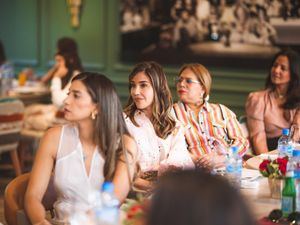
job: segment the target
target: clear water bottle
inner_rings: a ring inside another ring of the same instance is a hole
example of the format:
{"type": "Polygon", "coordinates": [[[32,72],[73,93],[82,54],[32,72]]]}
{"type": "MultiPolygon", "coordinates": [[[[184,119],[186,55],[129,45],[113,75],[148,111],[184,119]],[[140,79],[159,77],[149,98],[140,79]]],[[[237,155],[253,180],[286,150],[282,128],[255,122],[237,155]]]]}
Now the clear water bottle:
{"type": "Polygon", "coordinates": [[[113,183],[109,182],[104,182],[102,189],[101,196],[102,206],[101,210],[95,212],[96,220],[98,225],[118,225],[119,223],[119,201],[114,194],[114,187],[113,183]]]}
{"type": "Polygon", "coordinates": [[[279,157],[283,157],[288,156],[290,158],[291,158],[293,153],[293,149],[291,140],[289,136],[289,129],[285,128],[283,129],[282,130],[282,134],[278,141],[278,151],[279,157]]]}
{"type": "Polygon", "coordinates": [[[231,147],[229,152],[227,156],[226,163],[226,175],[232,185],[238,188],[240,188],[241,184],[242,166],[242,159],[239,155],[237,146],[232,146],[234,147],[231,147]]]}
{"type": "Polygon", "coordinates": [[[300,212],[300,150],[294,150],[293,153],[293,158],[292,158],[294,173],[294,177],[296,193],[296,211],[300,212]]]}

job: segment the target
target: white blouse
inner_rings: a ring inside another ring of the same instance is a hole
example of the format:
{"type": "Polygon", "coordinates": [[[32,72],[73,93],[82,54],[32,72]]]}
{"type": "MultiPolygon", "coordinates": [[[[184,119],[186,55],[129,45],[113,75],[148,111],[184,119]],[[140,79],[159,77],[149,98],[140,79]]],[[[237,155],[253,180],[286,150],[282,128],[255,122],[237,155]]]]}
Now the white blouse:
{"type": "Polygon", "coordinates": [[[139,127],[135,126],[132,122],[129,117],[124,114],[126,124],[131,135],[135,140],[137,144],[138,148],[138,161],[142,172],[153,171],[158,171],[163,170],[170,166],[173,166],[184,169],[185,168],[194,168],[194,164],[187,149],[183,131],[182,127],[177,122],[176,129],[165,139],[160,138],[156,134],[154,128],[151,122],[142,111],[137,111],[134,117],[139,127]]]}
{"type": "MultiPolygon", "coordinates": [[[[60,77],[53,77],[51,81],[51,87],[50,85],[51,94],[51,98],[52,102],[56,107],[61,108],[63,105],[64,101],[66,98],[69,91],[70,85],[71,87],[71,83],[70,80],[64,88],[62,88],[62,82],[60,77]]],[[[79,71],[77,71],[77,70],[73,72],[72,78],[77,75],[78,75],[79,71]]]]}
{"type": "Polygon", "coordinates": [[[74,124],[63,125],[57,154],[54,175],[54,185],[57,195],[57,200],[54,204],[55,216],[55,221],[67,221],[69,216],[76,210],[88,211],[93,205],[91,197],[95,190],[100,190],[101,186],[104,181],[103,169],[105,160],[98,150],[99,148],[95,149],[91,163],[90,173],[87,174],[84,161],[82,144],[81,143],[78,134],[78,129],[74,124]]]}

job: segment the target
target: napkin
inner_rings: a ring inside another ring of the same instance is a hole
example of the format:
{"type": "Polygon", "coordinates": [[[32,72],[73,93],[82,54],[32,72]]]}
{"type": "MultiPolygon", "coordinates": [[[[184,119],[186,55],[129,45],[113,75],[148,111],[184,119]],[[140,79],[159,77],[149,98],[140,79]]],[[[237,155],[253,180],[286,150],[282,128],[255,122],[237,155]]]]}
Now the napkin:
{"type": "Polygon", "coordinates": [[[245,167],[242,171],[241,184],[241,188],[253,188],[253,189],[258,187],[259,183],[259,181],[258,181],[262,176],[258,170],[246,169],[245,167]]]}

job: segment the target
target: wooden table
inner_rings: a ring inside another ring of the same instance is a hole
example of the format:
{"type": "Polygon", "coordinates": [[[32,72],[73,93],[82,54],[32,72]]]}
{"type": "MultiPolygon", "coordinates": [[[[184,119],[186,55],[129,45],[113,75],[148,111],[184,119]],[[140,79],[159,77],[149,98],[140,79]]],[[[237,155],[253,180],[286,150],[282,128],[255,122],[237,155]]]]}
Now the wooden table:
{"type": "Polygon", "coordinates": [[[241,192],[244,196],[252,211],[254,215],[257,219],[261,219],[263,217],[268,216],[270,212],[274,209],[280,209],[281,207],[281,200],[279,199],[274,199],[270,197],[270,192],[268,184],[268,179],[264,177],[259,179],[259,184],[258,188],[252,189],[241,189],[241,192]]]}
{"type": "Polygon", "coordinates": [[[11,97],[17,98],[23,101],[23,102],[25,106],[28,105],[35,103],[50,103],[51,101],[51,93],[48,87],[37,85],[35,86],[29,86],[17,87],[9,91],[8,96],[11,97]]]}

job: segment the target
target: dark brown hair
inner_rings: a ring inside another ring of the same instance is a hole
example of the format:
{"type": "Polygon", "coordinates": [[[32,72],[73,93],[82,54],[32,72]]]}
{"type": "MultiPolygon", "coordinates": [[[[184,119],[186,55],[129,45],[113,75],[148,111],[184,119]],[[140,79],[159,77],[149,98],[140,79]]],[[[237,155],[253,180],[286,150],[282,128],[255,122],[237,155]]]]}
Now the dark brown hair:
{"type": "Polygon", "coordinates": [[[56,56],[60,56],[64,58],[65,64],[66,67],[68,72],[67,73],[64,77],[61,78],[62,82],[62,88],[63,88],[69,83],[72,78],[74,74],[74,71],[77,71],[82,72],[83,70],[82,66],[79,59],[78,59],[76,54],[72,53],[61,52],[57,52],[56,55],[56,56]]]}
{"type": "Polygon", "coordinates": [[[104,169],[104,175],[106,180],[112,180],[115,172],[117,162],[120,158],[123,152],[123,142],[122,138],[124,134],[129,135],[123,116],[122,111],[122,107],[115,88],[111,80],[110,80],[104,75],[96,73],[88,72],[83,72],[74,77],[71,81],[80,80],[84,84],[88,91],[91,97],[93,102],[97,105],[98,114],[95,120],[94,124],[94,128],[93,137],[94,143],[98,145],[101,152],[104,156],[105,160],[104,169]]]}
{"type": "Polygon", "coordinates": [[[276,60],[279,56],[285,56],[288,58],[290,71],[290,81],[288,85],[287,95],[285,103],[281,106],[285,109],[294,109],[300,106],[300,57],[298,53],[290,49],[286,49],[281,51],[274,56],[270,69],[268,77],[266,78],[265,87],[270,89],[273,90],[275,89],[275,85],[272,83],[271,78],[271,69],[273,66],[276,60]]]}

